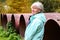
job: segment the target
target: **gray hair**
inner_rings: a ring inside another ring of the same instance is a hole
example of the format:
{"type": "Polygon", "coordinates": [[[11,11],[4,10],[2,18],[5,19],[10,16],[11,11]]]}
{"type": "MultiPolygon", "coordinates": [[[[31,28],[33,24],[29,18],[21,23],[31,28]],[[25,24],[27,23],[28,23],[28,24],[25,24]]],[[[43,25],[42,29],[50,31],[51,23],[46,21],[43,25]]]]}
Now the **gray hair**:
{"type": "Polygon", "coordinates": [[[35,6],[43,11],[44,11],[44,8],[42,3],[38,1],[39,2],[35,2],[31,5],[31,9],[34,5],[35,6]]]}

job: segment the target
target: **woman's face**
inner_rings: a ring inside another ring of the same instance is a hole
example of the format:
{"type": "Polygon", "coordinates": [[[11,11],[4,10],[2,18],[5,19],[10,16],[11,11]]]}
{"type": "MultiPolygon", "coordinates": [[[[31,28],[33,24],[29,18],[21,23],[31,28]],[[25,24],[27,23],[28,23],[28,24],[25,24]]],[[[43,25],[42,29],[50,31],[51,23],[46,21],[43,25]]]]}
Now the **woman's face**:
{"type": "Polygon", "coordinates": [[[35,6],[34,5],[31,9],[33,14],[35,14],[41,11],[40,9],[35,6]]]}

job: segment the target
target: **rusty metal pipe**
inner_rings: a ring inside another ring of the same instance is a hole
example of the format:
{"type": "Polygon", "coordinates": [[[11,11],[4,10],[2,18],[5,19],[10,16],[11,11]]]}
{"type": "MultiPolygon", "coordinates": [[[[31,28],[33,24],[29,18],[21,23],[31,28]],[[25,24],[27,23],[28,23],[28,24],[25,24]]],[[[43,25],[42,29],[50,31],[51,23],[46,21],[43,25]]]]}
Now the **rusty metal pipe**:
{"type": "Polygon", "coordinates": [[[5,29],[6,27],[7,22],[7,18],[6,14],[3,14],[2,17],[2,25],[5,29]]]}
{"type": "MultiPolygon", "coordinates": [[[[4,27],[6,26],[7,22],[12,21],[13,22],[13,24],[16,27],[16,29],[21,34],[21,36],[24,36],[24,34],[26,27],[28,25],[29,22],[29,17],[34,14],[9,14],[7,15],[7,14],[3,14],[1,15],[1,22],[3,27],[4,26],[4,27]]],[[[60,31],[58,31],[60,28],[59,27],[60,27],[60,14],[57,13],[45,13],[45,16],[47,20],[45,25],[46,28],[45,28],[45,31],[47,31],[47,30],[51,32],[51,30],[54,30],[54,32],[52,31],[52,33],[56,34],[55,33],[57,34],[58,33],[59,34],[60,33],[60,31]],[[52,20],[50,20],[51,18],[52,20]],[[53,23],[53,24],[52,23],[53,23]],[[57,31],[58,31],[58,32],[57,31]],[[56,32],[57,32],[57,33],[56,32]]],[[[49,36],[47,33],[47,32],[45,32],[45,35],[47,34],[49,36]]],[[[53,38],[51,39],[52,40],[53,38]]],[[[57,35],[56,35],[57,36],[57,35]]],[[[59,36],[59,35],[58,35],[59,36]]],[[[45,38],[46,39],[46,38],[45,38]]]]}
{"type": "Polygon", "coordinates": [[[54,20],[53,19],[49,19],[49,21],[48,19],[45,25],[45,29],[44,40],[60,40],[60,27],[58,23],[54,20]]]}
{"type": "Polygon", "coordinates": [[[26,23],[23,15],[21,15],[19,22],[19,31],[22,37],[24,37],[24,35],[26,27],[26,23]]]}

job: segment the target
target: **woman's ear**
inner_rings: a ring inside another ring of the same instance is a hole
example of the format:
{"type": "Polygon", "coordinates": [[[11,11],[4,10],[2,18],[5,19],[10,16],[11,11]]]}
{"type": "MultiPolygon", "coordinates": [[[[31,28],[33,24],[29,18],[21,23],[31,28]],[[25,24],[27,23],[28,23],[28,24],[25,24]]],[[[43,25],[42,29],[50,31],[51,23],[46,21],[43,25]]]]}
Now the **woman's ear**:
{"type": "Polygon", "coordinates": [[[38,12],[41,12],[43,10],[39,9],[38,8],[38,12]]]}

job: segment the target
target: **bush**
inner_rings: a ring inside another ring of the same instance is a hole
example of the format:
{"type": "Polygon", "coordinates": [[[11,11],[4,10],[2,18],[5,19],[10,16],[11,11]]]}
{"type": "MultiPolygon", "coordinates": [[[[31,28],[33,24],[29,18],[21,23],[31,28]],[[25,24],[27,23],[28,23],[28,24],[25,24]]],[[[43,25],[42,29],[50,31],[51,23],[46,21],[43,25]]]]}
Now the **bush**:
{"type": "Polygon", "coordinates": [[[54,11],[60,13],[60,9],[57,9],[54,11]]]}
{"type": "Polygon", "coordinates": [[[7,25],[7,30],[5,30],[1,27],[3,26],[0,26],[0,40],[22,40],[20,35],[16,33],[16,31],[13,25],[12,26],[12,22],[8,22],[7,25]]]}

